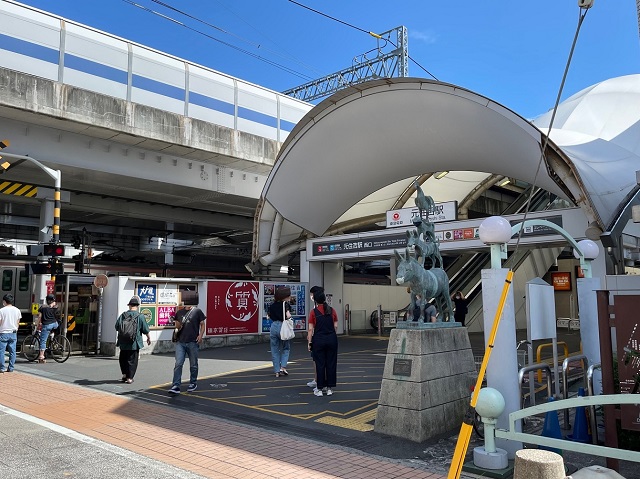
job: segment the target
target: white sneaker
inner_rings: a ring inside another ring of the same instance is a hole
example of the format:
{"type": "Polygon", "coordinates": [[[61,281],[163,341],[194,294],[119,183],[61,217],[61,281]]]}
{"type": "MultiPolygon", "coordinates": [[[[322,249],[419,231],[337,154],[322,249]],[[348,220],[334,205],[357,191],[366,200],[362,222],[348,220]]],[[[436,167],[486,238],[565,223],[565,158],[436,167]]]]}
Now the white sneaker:
{"type": "Polygon", "coordinates": [[[316,388],[315,387],[313,392],[315,396],[322,397],[323,395],[322,389],[321,391],[320,389],[316,388]]]}
{"type": "Polygon", "coordinates": [[[333,393],[333,392],[331,388],[327,388],[326,393],[327,396],[331,396],[333,393]]]}
{"type": "Polygon", "coordinates": [[[315,389],[317,386],[317,382],[314,380],[313,380],[307,383],[307,385],[308,387],[313,388],[315,389]]]}

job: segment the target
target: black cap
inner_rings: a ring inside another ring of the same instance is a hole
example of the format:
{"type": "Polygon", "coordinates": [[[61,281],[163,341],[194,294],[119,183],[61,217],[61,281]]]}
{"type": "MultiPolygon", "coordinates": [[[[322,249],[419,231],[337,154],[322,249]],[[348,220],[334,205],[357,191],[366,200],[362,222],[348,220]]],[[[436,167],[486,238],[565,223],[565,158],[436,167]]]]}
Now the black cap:
{"type": "Polygon", "coordinates": [[[140,304],[140,299],[139,297],[134,295],[130,300],[128,303],[129,306],[139,306],[140,304]]]}
{"type": "Polygon", "coordinates": [[[49,294],[47,295],[46,296],[45,301],[49,304],[55,301],[55,296],[53,294],[49,294]]]}

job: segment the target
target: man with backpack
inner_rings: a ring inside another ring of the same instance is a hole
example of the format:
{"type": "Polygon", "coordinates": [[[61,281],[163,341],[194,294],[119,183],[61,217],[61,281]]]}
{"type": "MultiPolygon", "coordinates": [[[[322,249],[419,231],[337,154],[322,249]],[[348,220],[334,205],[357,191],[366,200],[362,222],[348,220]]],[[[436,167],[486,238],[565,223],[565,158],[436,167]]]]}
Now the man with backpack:
{"type": "Polygon", "coordinates": [[[122,313],[118,318],[115,325],[117,336],[116,346],[120,348],[119,363],[122,375],[122,382],[129,384],[133,383],[138,364],[139,352],[144,346],[142,334],[146,335],[147,346],[151,344],[150,333],[149,327],[144,316],[138,310],[140,304],[140,300],[138,296],[133,296],[128,303],[128,311],[122,313]]]}

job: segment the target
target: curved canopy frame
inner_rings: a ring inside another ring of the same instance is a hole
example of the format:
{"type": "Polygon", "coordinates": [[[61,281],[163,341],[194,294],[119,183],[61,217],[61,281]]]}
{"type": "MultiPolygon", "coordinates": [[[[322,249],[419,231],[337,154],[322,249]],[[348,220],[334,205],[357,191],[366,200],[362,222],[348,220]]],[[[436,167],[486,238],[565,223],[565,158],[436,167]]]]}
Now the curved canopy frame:
{"type": "Polygon", "coordinates": [[[411,197],[413,180],[420,179],[423,190],[437,201],[456,200],[466,205],[465,199],[477,197],[479,183],[488,188],[504,177],[513,178],[538,186],[582,207],[588,220],[603,230],[611,212],[596,208],[582,178],[580,164],[550,140],[541,165],[541,149],[545,135],[536,126],[505,107],[485,97],[454,85],[417,78],[397,78],[368,82],[340,91],[313,108],[298,124],[284,143],[262,193],[255,217],[253,260],[268,265],[279,257],[298,250],[306,237],[323,235],[337,230],[342,222],[378,222],[386,210],[402,207],[411,197]],[[433,172],[450,172],[439,180],[433,172]]]}

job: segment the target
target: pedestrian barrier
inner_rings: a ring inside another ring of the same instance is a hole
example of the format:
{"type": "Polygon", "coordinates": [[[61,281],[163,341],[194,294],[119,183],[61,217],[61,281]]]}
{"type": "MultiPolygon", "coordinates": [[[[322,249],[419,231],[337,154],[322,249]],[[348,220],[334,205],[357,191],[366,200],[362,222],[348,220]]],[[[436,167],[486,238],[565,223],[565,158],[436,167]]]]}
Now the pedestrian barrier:
{"type": "Polygon", "coordinates": [[[520,396],[521,407],[524,407],[524,400],[523,385],[525,374],[529,372],[538,371],[545,371],[547,380],[547,389],[548,393],[547,397],[553,397],[553,391],[551,377],[551,370],[548,364],[544,363],[538,363],[530,365],[524,367],[519,370],[518,377],[520,396]]]}
{"type": "Polygon", "coordinates": [[[513,412],[509,414],[509,430],[499,429],[495,431],[496,438],[511,440],[526,443],[558,448],[595,456],[612,458],[640,463],[640,451],[635,451],[558,439],[520,432],[516,428],[516,424],[524,418],[541,414],[545,414],[550,411],[556,411],[567,408],[611,405],[622,404],[637,404],[638,400],[637,394],[614,394],[610,395],[585,396],[549,402],[513,412]]]}
{"type": "MultiPolygon", "coordinates": [[[[598,436],[596,414],[596,410],[595,406],[590,406],[590,413],[589,417],[592,439],[592,443],[598,445],[598,436]]],[[[589,396],[594,396],[593,378],[593,374],[596,369],[601,369],[601,363],[597,363],[589,366],[587,373],[587,392],[589,396]]]]}
{"type": "MultiPolygon", "coordinates": [[[[580,361],[582,362],[583,372],[584,385],[586,388],[588,381],[587,375],[588,365],[588,358],[584,355],[575,355],[577,356],[568,357],[563,361],[562,368],[563,396],[564,399],[568,399],[569,395],[568,390],[568,370],[571,363],[580,361]]],[[[564,414],[564,426],[566,429],[570,429],[569,418],[569,411],[565,409],[564,414]]],[[[583,392],[584,396],[584,390],[585,389],[581,388],[583,392]]]]}
{"type": "MultiPolygon", "coordinates": [[[[553,343],[545,343],[540,345],[539,345],[536,351],[536,363],[541,363],[542,361],[541,356],[542,350],[549,347],[553,347],[553,343]]],[[[566,342],[561,341],[556,343],[558,346],[562,345],[563,347],[564,354],[561,358],[565,358],[569,357],[569,351],[568,346],[566,342]]],[[[538,373],[538,382],[542,382],[542,375],[541,377],[542,372],[540,370],[538,373]]]]}

